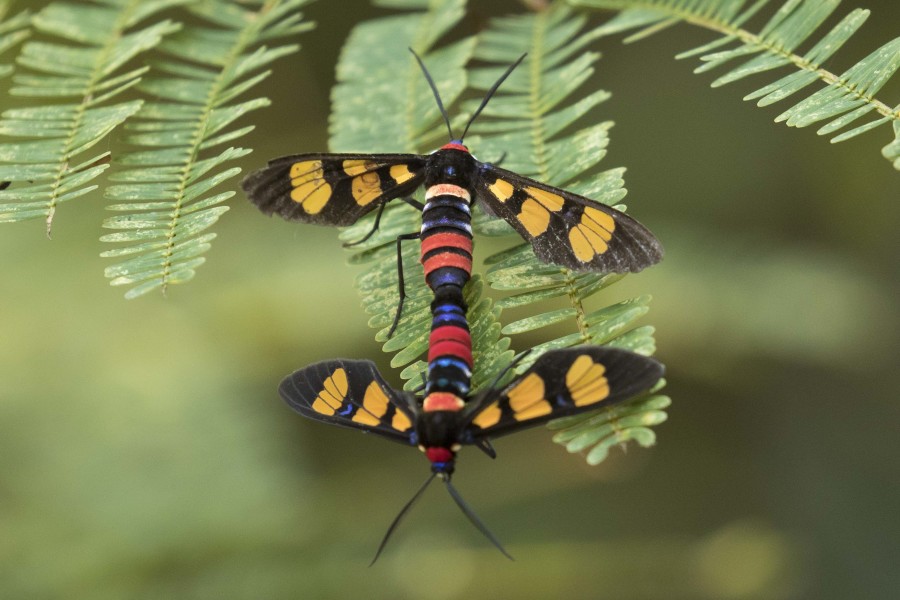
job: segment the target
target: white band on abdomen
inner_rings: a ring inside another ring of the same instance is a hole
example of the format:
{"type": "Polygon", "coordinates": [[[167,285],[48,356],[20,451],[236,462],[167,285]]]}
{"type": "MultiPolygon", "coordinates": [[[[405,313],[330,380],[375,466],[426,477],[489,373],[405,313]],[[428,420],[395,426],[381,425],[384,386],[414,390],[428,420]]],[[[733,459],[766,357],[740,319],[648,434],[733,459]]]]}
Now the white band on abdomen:
{"type": "Polygon", "coordinates": [[[444,183],[442,184],[436,184],[427,189],[425,195],[426,200],[438,195],[450,195],[464,199],[468,204],[471,200],[471,196],[467,190],[459,186],[451,184],[444,183]]]}

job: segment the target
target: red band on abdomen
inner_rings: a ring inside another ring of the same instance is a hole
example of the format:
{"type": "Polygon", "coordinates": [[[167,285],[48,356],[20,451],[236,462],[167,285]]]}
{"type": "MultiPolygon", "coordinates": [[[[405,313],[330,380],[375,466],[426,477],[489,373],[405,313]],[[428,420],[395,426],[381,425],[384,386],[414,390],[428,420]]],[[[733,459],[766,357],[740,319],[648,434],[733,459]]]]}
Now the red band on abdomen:
{"type": "Polygon", "coordinates": [[[426,276],[436,269],[443,267],[453,267],[460,268],[470,275],[472,268],[472,260],[471,258],[448,252],[431,257],[423,262],[424,271],[426,276]]]}
{"type": "Polygon", "coordinates": [[[451,356],[463,360],[471,368],[473,365],[471,343],[467,344],[456,340],[443,340],[429,346],[428,357],[428,361],[431,362],[437,358],[444,356],[451,356]]]}
{"type": "Polygon", "coordinates": [[[435,463],[442,463],[454,460],[454,453],[449,448],[435,447],[430,447],[425,450],[426,455],[430,462],[435,463]]]}
{"type": "Polygon", "coordinates": [[[466,344],[471,346],[471,340],[469,331],[463,328],[451,325],[444,325],[432,330],[429,339],[429,345],[434,345],[443,341],[454,341],[466,344]]]}
{"type": "Polygon", "coordinates": [[[439,233],[427,237],[421,241],[421,257],[432,251],[439,248],[454,248],[463,250],[467,252],[471,255],[473,247],[473,242],[471,238],[460,234],[452,233],[439,233]]]}

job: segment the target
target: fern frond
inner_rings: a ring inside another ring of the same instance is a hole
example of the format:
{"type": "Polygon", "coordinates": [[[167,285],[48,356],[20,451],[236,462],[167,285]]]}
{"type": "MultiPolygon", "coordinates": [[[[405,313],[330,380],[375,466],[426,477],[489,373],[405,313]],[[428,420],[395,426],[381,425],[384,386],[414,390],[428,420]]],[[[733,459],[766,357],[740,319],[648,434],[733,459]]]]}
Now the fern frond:
{"type": "Polygon", "coordinates": [[[743,25],[767,4],[769,0],[759,0],[748,5],[744,0],[569,0],[572,5],[623,11],[596,31],[604,35],[637,28],[642,30],[626,39],[630,41],[642,38],[672,24],[682,21],[720,33],[723,37],[676,56],[682,58],[698,55],[704,63],[694,71],[704,72],[738,59],[741,63],[712,82],[713,88],[752,75],[784,67],[790,68],[793,72],[745,96],[744,100],[757,100],[757,105],[764,106],[783,100],[815,84],[825,84],[775,118],[776,122],[786,122],[787,126],[803,127],[826,121],[816,132],[820,135],[831,135],[844,130],[830,139],[832,143],[843,141],[887,123],[893,123],[895,140],[881,151],[900,170],[900,107],[893,108],[874,96],[900,68],[900,37],[891,40],[839,75],[822,67],[863,24],[869,15],[869,10],[855,9],[816,41],[812,42],[822,24],[836,9],[840,0],[787,0],[757,33],[748,30],[743,25]],[[862,118],[875,112],[875,118],[861,123],[862,118]],[[804,45],[811,46],[801,54],[799,48],[804,45]]]}
{"type": "MultiPolygon", "coordinates": [[[[574,122],[610,95],[600,89],[575,100],[572,95],[592,75],[598,54],[582,50],[596,34],[583,32],[587,18],[576,14],[559,2],[535,14],[493,20],[476,49],[475,57],[495,65],[478,71],[472,78],[473,86],[484,89],[525,50],[529,61],[511,75],[485,113],[494,119],[475,124],[474,131],[484,136],[476,144],[480,151],[497,157],[507,150],[504,167],[613,206],[625,196],[621,169],[613,169],[591,176],[587,172],[605,156],[611,122],[604,122],[572,130],[574,122]]],[[[623,347],[648,355],[655,350],[651,327],[634,328],[634,322],[648,311],[649,297],[642,297],[590,312],[585,307],[585,300],[623,277],[616,274],[582,273],[538,261],[529,244],[521,244],[486,259],[488,281],[494,289],[517,292],[497,302],[497,308],[528,307],[535,313],[502,327],[502,334],[513,335],[565,322],[573,323],[576,332],[536,346],[517,369],[521,373],[545,350],[584,344],[606,344],[623,347]],[[568,307],[543,311],[543,302],[565,297],[568,307]]],[[[591,439],[596,448],[587,455],[592,465],[603,460],[610,436],[605,432],[625,430],[624,418],[645,422],[665,420],[649,414],[664,406],[654,397],[578,420],[580,440],[591,439]]],[[[505,227],[489,226],[482,217],[477,222],[479,233],[502,233],[505,227]]],[[[652,439],[642,432],[614,438],[619,441],[652,439]]],[[[568,428],[554,438],[567,442],[568,428]]]]}
{"type": "Polygon", "coordinates": [[[389,150],[395,152],[419,152],[432,149],[433,141],[444,135],[440,127],[440,113],[419,67],[407,49],[412,48],[424,58],[447,107],[451,106],[466,87],[466,75],[463,67],[471,55],[475,40],[467,38],[433,51],[433,44],[463,17],[466,0],[376,0],[375,5],[416,10],[410,13],[371,20],[355,27],[343,49],[337,68],[337,83],[332,93],[332,113],[330,123],[331,150],[337,152],[377,152],[389,150]]]}
{"type": "Polygon", "coordinates": [[[109,101],[138,82],[146,67],[120,72],[125,63],[158,44],[164,36],[176,30],[179,26],[166,20],[138,29],[140,21],[172,5],[176,0],[105,0],[81,5],[53,3],[36,14],[32,21],[35,30],[62,41],[29,41],[23,47],[16,62],[26,69],[14,75],[11,95],[55,99],[54,103],[4,111],[0,124],[0,133],[18,140],[0,144],[0,181],[14,182],[10,188],[0,193],[0,223],[44,217],[48,236],[58,204],[80,197],[98,187],[89,183],[108,167],[109,151],[85,156],[86,152],[140,108],[141,100],[113,103],[109,101]]]}
{"type": "MultiPolygon", "coordinates": [[[[345,45],[337,70],[339,80],[332,94],[331,147],[332,151],[380,151],[421,152],[433,149],[435,142],[445,136],[438,110],[427,83],[407,46],[422,54],[448,108],[466,87],[465,65],[471,55],[475,40],[468,38],[432,51],[431,46],[463,16],[465,1],[390,0],[378,4],[395,8],[419,9],[414,12],[372,20],[356,27],[345,45]]],[[[407,205],[395,202],[384,211],[378,232],[363,244],[354,247],[350,262],[367,266],[356,282],[366,310],[372,316],[368,324],[380,330],[375,339],[382,341],[385,352],[396,352],[392,366],[408,365],[426,352],[430,330],[432,292],[425,283],[417,241],[404,242],[402,253],[407,294],[398,328],[390,340],[386,334],[396,312],[398,299],[395,239],[401,234],[419,231],[422,214],[407,205]]],[[[485,385],[512,357],[508,338],[501,339],[497,313],[489,299],[482,298],[483,281],[476,275],[466,287],[475,364],[473,388],[485,385]]],[[[346,228],[340,236],[346,243],[360,239],[372,228],[374,215],[346,228]]],[[[409,389],[419,386],[427,364],[419,360],[400,372],[409,389]]]]}
{"type": "Polygon", "coordinates": [[[666,421],[667,417],[665,410],[671,403],[670,397],[655,393],[665,385],[664,378],[646,395],[633,401],[604,410],[559,419],[548,423],[548,429],[560,431],[553,436],[553,441],[566,447],[569,452],[574,453],[586,452],[585,459],[589,465],[599,465],[608,455],[610,449],[615,445],[623,445],[632,440],[646,448],[655,444],[657,434],[650,428],[666,421]]]}
{"type": "MultiPolygon", "coordinates": [[[[8,0],[0,1],[0,56],[14,48],[20,43],[29,37],[31,16],[28,10],[22,11],[13,17],[6,19],[11,7],[11,2],[8,0]]],[[[15,70],[12,64],[0,63],[0,79],[7,77],[15,70]]]]}
{"type": "Polygon", "coordinates": [[[216,234],[204,232],[229,208],[221,204],[233,195],[234,191],[212,192],[218,185],[241,172],[237,167],[226,168],[226,164],[251,152],[247,149],[231,146],[210,152],[253,130],[253,126],[234,128],[233,123],[245,114],[269,104],[268,99],[234,100],[268,76],[269,71],[259,71],[275,60],[300,48],[296,43],[269,47],[264,43],[306,31],[312,26],[302,21],[298,9],[309,0],[269,0],[241,5],[223,0],[203,0],[190,4],[190,11],[211,25],[186,28],[166,40],[159,49],[169,56],[152,61],[153,71],[138,88],[159,100],[147,103],[126,128],[130,132],[125,141],[143,148],[126,154],[116,163],[126,168],[110,177],[116,184],[106,189],[106,198],[118,202],[106,208],[123,214],[105,219],[103,227],[120,231],[102,236],[101,241],[127,244],[101,254],[112,258],[131,257],[104,270],[112,285],[131,286],[125,295],[127,299],[191,279],[216,234]]]}

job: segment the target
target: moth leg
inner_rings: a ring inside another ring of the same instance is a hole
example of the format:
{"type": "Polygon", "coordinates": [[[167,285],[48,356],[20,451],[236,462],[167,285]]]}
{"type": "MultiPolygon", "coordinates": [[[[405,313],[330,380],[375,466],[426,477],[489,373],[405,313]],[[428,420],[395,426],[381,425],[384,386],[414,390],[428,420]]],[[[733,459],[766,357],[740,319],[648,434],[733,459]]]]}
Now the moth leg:
{"type": "MultiPolygon", "coordinates": [[[[353,242],[347,242],[342,245],[344,248],[348,248],[356,246],[370,239],[379,228],[381,218],[387,204],[387,202],[382,202],[379,207],[372,229],[362,238],[353,242]]],[[[424,205],[415,200],[410,197],[403,197],[401,200],[420,211],[424,211],[424,205]]]]}
{"type": "Polygon", "coordinates": [[[484,438],[480,438],[475,444],[479,449],[483,451],[486,455],[493,459],[497,458],[496,457],[496,452],[488,439],[484,438]]]}
{"type": "Polygon", "coordinates": [[[398,305],[394,320],[388,333],[388,340],[392,336],[398,325],[401,315],[405,297],[406,297],[401,247],[402,241],[406,240],[419,239],[420,233],[416,232],[401,235],[396,238],[397,256],[399,299],[398,305]]]}
{"type": "Polygon", "coordinates": [[[421,385],[411,391],[415,394],[418,394],[424,391],[427,386],[427,375],[426,377],[427,370],[421,373],[421,381],[422,379],[421,385]]]}
{"type": "Polygon", "coordinates": [[[378,230],[381,218],[387,203],[388,202],[382,202],[379,207],[376,216],[373,227],[371,229],[365,236],[360,239],[353,242],[347,242],[341,245],[345,248],[349,248],[360,244],[366,241],[378,230]]]}
{"type": "Polygon", "coordinates": [[[411,197],[407,196],[401,198],[401,200],[416,209],[421,212],[424,211],[424,204],[420,203],[411,197]]]}

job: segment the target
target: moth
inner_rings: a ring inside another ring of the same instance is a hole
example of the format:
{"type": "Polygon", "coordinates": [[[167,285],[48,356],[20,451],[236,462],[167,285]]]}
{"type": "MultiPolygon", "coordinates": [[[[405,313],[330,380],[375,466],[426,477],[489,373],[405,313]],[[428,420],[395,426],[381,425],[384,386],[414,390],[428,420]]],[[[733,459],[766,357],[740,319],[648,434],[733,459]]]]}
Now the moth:
{"type": "Polygon", "coordinates": [[[384,379],[371,361],[342,359],[323,361],[296,371],[281,382],[278,392],[292,409],[310,419],[366,432],[419,449],[430,462],[432,474],[401,511],[389,528],[376,554],[377,559],[399,522],[435,478],[443,480],[452,497],[470,521],[502,552],[509,557],[497,539],[466,504],[450,482],[455,469],[457,454],[464,445],[475,445],[490,456],[495,456],[491,440],[558,418],[613,405],[650,390],[664,374],[664,366],[654,359],[621,349],[596,345],[547,351],[526,370],[504,386],[493,385],[482,393],[461,400],[451,393],[431,393],[422,398],[410,392],[394,389],[384,379]]]}

